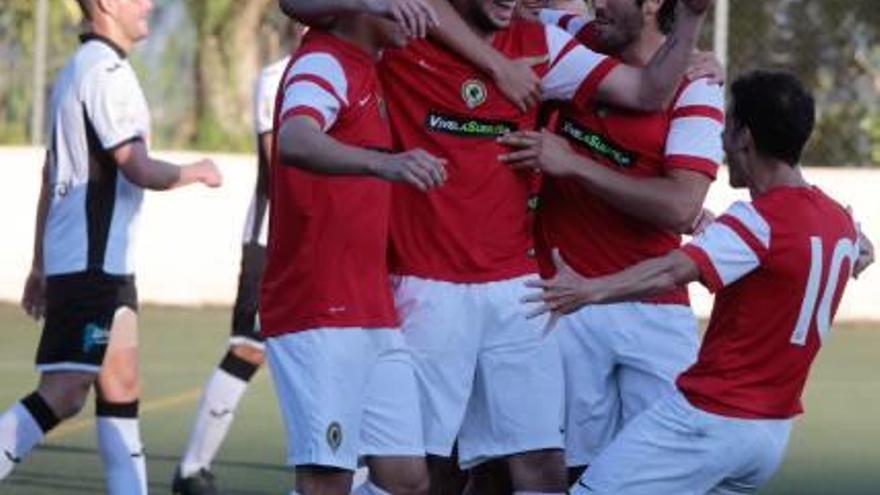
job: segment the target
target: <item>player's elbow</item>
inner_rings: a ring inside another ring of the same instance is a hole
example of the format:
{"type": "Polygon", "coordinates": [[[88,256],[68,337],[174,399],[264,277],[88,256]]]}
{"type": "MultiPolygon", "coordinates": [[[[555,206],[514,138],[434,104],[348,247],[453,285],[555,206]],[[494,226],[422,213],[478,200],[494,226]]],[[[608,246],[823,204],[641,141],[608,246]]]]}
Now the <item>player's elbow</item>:
{"type": "Polygon", "coordinates": [[[700,208],[689,208],[681,207],[673,211],[669,221],[669,229],[678,234],[692,234],[700,212],[700,208]]]}

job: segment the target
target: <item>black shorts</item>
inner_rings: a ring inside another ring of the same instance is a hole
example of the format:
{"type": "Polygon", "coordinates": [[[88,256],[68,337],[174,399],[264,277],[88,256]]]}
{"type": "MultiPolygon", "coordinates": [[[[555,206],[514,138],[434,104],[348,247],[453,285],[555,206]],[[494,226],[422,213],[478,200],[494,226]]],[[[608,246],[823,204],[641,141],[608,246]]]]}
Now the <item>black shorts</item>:
{"type": "Polygon", "coordinates": [[[258,318],[258,306],[260,286],[260,282],[266,263],[266,248],[256,243],[249,243],[242,246],[242,254],[237,296],[233,311],[232,328],[230,341],[234,344],[246,343],[254,343],[261,344],[264,340],[260,333],[258,318]]]}
{"type": "Polygon", "coordinates": [[[125,306],[137,312],[138,302],[134,276],[114,276],[92,271],[46,277],[46,311],[45,320],[36,358],[36,368],[41,371],[85,371],[98,372],[103,362],[114,317],[118,309],[125,306]]]}

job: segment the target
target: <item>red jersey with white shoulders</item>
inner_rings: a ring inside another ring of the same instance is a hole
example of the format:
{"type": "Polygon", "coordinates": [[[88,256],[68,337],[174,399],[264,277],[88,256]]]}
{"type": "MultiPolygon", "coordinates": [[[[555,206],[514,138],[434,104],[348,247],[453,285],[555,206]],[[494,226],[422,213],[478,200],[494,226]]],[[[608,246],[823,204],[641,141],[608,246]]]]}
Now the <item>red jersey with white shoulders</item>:
{"type": "MultiPolygon", "coordinates": [[[[661,177],[674,170],[688,170],[703,174],[714,180],[723,158],[722,135],[724,119],[724,97],[722,87],[699,80],[682,82],[671,105],[664,111],[652,113],[636,112],[592,101],[586,108],[565,104],[559,107],[554,126],[555,131],[569,141],[577,152],[608,168],[625,175],[644,178],[661,177]]],[[[576,179],[545,177],[538,222],[539,259],[543,275],[551,277],[554,271],[550,248],[558,248],[568,263],[583,276],[593,277],[615,273],[643,260],[664,255],[681,246],[681,235],[625,213],[591,193],[576,179]]],[[[558,25],[577,35],[579,40],[592,43],[591,19],[545,9],[540,14],[542,21],[558,25]]],[[[651,303],[689,304],[686,287],[644,300],[651,303]]]]}
{"type": "MultiPolygon", "coordinates": [[[[302,330],[326,327],[392,327],[398,324],[392,300],[386,259],[391,192],[389,183],[376,178],[359,176],[337,176],[314,173],[292,163],[282,162],[275,152],[270,181],[271,214],[266,267],[262,282],[260,313],[263,334],[270,337],[302,330]]],[[[314,28],[306,36],[285,72],[279,91],[275,117],[277,130],[288,119],[302,114],[314,118],[328,135],[342,143],[365,148],[390,149],[392,143],[374,60],[370,55],[353,44],[314,28]]]]}
{"type": "MultiPolygon", "coordinates": [[[[528,200],[536,186],[533,172],[516,172],[497,158],[508,150],[497,142],[498,136],[509,131],[535,128],[538,110],[521,113],[481,71],[437,43],[429,41],[414,41],[405,49],[385,52],[381,75],[389,96],[389,111],[397,145],[405,149],[420,148],[448,160],[449,180],[444,186],[426,194],[407,187],[394,186],[391,236],[392,242],[391,268],[394,273],[461,283],[479,283],[506,279],[534,272],[538,269],[531,253],[533,240],[528,219],[528,200]]],[[[492,39],[493,46],[508,57],[547,56],[549,61],[537,66],[545,99],[573,100],[580,103],[590,101],[600,83],[616,64],[614,60],[586,49],[560,29],[518,19],[508,28],[497,32],[492,39]]]]}
{"type": "Polygon", "coordinates": [[[678,378],[677,385],[692,404],[704,410],[724,416],[744,418],[789,418],[802,412],[801,396],[811,364],[824,340],[828,338],[831,324],[858,253],[857,227],[848,211],[816,187],[777,187],[750,202],[738,202],[683,250],[699,267],[702,283],[717,294],[708,328],[696,363],[678,378]]]}

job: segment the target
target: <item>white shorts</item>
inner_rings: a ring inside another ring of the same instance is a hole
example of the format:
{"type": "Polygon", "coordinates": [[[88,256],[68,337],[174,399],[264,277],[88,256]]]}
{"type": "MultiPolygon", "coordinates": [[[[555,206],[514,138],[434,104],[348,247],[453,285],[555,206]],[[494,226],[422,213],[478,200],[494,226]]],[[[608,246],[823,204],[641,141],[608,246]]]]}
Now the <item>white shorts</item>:
{"type": "Polygon", "coordinates": [[[703,411],[691,405],[683,395],[676,391],[663,399],[630,422],[607,449],[601,453],[571,490],[571,494],[655,495],[660,494],[691,495],[733,495],[753,493],[770,479],[782,462],[793,420],[758,420],[724,417],[703,411]]]}
{"type": "Polygon", "coordinates": [[[588,306],[562,319],[556,331],[564,360],[566,395],[566,463],[570,466],[586,466],[606,447],[629,420],[675,389],[674,379],[695,361],[698,349],[697,321],[690,308],[682,305],[663,305],[640,303],[619,303],[617,304],[588,306]]]}
{"type": "Polygon", "coordinates": [[[546,318],[525,319],[526,307],[519,301],[528,291],[523,283],[537,275],[503,281],[478,284],[460,284],[400,276],[395,281],[395,298],[402,321],[403,336],[411,349],[421,386],[426,451],[432,455],[449,456],[457,437],[460,466],[467,468],[493,458],[536,450],[562,448],[563,391],[561,358],[555,336],[545,334],[546,318]]]}
{"type": "Polygon", "coordinates": [[[418,387],[410,355],[397,329],[320,328],[267,339],[266,344],[268,360],[288,438],[288,462],[294,466],[313,465],[335,467],[352,470],[357,468],[359,456],[424,456],[418,387]]]}

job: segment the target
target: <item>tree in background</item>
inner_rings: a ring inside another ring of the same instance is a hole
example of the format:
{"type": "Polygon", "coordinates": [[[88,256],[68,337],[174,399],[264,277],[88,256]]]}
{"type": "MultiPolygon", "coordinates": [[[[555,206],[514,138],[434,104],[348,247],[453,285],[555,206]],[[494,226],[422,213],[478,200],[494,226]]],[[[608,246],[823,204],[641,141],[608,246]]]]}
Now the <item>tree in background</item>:
{"type": "MultiPolygon", "coordinates": [[[[154,146],[239,151],[252,149],[250,104],[253,81],[260,66],[278,57],[284,19],[273,0],[156,0],[151,37],[132,54],[132,61],[141,77],[153,112],[154,146]]],[[[880,11],[877,0],[730,0],[730,77],[752,68],[770,66],[791,69],[815,90],[819,115],[815,136],[803,159],[806,165],[843,166],[880,166],[880,11]]],[[[0,0],[0,143],[27,143],[32,97],[31,83],[35,2],[28,0],[0,0]]],[[[75,0],[50,0],[48,76],[49,82],[74,48],[80,19],[75,0]]]]}
{"type": "Polygon", "coordinates": [[[260,67],[260,28],[266,13],[275,3],[271,0],[185,0],[196,28],[195,85],[194,91],[196,127],[194,145],[207,149],[227,148],[242,149],[251,145],[251,116],[253,79],[260,67]]]}
{"type": "Polygon", "coordinates": [[[816,132],[804,156],[804,163],[808,165],[833,166],[880,165],[880,133],[877,129],[880,118],[880,11],[875,0],[824,0],[820,2],[805,0],[731,0],[730,39],[730,67],[732,76],[752,68],[769,66],[791,70],[804,80],[816,95],[818,112],[816,132]]]}

